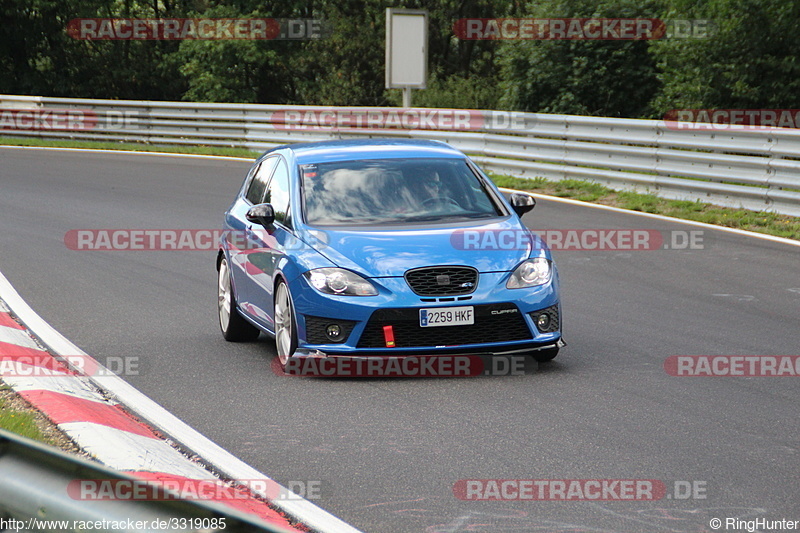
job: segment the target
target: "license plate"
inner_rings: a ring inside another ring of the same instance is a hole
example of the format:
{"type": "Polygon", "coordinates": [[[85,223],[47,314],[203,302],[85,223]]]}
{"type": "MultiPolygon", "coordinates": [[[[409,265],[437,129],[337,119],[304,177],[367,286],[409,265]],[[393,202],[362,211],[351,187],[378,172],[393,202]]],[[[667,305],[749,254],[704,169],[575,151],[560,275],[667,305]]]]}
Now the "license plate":
{"type": "Polygon", "coordinates": [[[454,326],[455,325],[469,325],[474,324],[474,306],[464,306],[460,307],[432,308],[419,309],[420,327],[454,326]]]}

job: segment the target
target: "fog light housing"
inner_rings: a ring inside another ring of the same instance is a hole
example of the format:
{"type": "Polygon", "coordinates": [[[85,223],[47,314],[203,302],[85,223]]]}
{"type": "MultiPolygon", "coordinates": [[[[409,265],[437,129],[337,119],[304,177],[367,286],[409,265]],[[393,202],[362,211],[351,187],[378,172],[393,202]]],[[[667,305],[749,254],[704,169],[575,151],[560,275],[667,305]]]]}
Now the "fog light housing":
{"type": "Polygon", "coordinates": [[[305,327],[305,336],[304,340],[309,344],[341,344],[347,341],[357,322],[349,320],[331,317],[320,317],[304,315],[305,327]]]}
{"type": "Polygon", "coordinates": [[[529,315],[534,325],[539,332],[540,333],[553,333],[559,331],[561,327],[560,313],[558,303],[547,308],[529,313],[529,315]]]}
{"type": "Polygon", "coordinates": [[[542,313],[537,316],[536,320],[536,324],[537,328],[541,331],[547,331],[551,321],[550,316],[546,313],[542,313]]]}
{"type": "Polygon", "coordinates": [[[333,342],[337,342],[341,340],[342,336],[342,328],[337,324],[329,324],[325,330],[326,335],[329,340],[333,342]]]}

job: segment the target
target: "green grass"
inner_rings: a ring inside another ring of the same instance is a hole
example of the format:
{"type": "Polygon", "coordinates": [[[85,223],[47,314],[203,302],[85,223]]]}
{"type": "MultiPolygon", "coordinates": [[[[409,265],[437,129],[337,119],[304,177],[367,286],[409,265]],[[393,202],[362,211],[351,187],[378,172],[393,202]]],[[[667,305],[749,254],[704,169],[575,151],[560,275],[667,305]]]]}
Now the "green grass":
{"type": "Polygon", "coordinates": [[[497,186],[514,189],[527,190],[534,190],[543,187],[549,183],[546,179],[537,177],[537,178],[528,179],[496,174],[490,172],[486,172],[497,186]]]}
{"type": "Polygon", "coordinates": [[[525,179],[489,173],[490,177],[498,186],[536,192],[583,201],[600,203],[631,210],[668,216],[767,234],[782,237],[800,240],[800,218],[766,212],[757,212],[744,209],[727,208],[697,201],[671,200],[648,194],[616,191],[599,184],[578,180],[549,181],[543,178],[525,179]]]}
{"type": "Polygon", "coordinates": [[[73,148],[83,148],[113,150],[122,150],[209,155],[249,158],[257,158],[261,153],[242,148],[201,146],[189,146],[157,145],[142,143],[107,142],[59,139],[45,139],[21,137],[0,136],[0,145],[73,148]]]}
{"type": "Polygon", "coordinates": [[[758,212],[742,209],[736,209],[721,207],[699,202],[667,200],[650,195],[639,194],[626,192],[617,193],[620,208],[660,214],[673,217],[746,230],[788,238],[800,240],[800,218],[766,212],[758,212]]]}
{"type": "MultiPolygon", "coordinates": [[[[743,209],[726,208],[700,202],[669,200],[648,194],[615,191],[597,183],[573,179],[553,181],[542,178],[526,179],[489,173],[490,177],[498,186],[535,192],[587,202],[595,202],[631,210],[657,214],[800,240],[800,218],[766,212],[756,212],[743,209]]],[[[108,149],[215,155],[249,158],[254,158],[261,154],[246,149],[202,146],[165,146],[142,143],[126,143],[27,138],[0,136],[0,144],[20,146],[40,146],[108,149]]]]}
{"type": "Polygon", "coordinates": [[[523,190],[547,190],[551,195],[589,202],[593,202],[607,195],[611,190],[599,184],[578,180],[570,179],[558,181],[552,181],[539,177],[531,179],[526,179],[503,175],[488,173],[497,186],[523,190]]]}
{"type": "Polygon", "coordinates": [[[0,427],[13,433],[38,441],[48,444],[52,444],[51,440],[42,433],[36,424],[35,417],[31,412],[15,410],[7,407],[7,401],[0,399],[0,427]]]}

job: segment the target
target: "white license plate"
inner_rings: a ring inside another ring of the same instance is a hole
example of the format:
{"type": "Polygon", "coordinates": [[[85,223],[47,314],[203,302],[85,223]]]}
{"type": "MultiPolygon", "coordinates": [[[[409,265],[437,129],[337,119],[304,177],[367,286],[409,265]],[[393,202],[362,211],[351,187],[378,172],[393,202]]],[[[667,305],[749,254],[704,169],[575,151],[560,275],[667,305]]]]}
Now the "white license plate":
{"type": "Polygon", "coordinates": [[[419,309],[420,327],[454,326],[455,325],[469,325],[474,324],[474,306],[463,306],[461,307],[431,308],[419,309]]]}

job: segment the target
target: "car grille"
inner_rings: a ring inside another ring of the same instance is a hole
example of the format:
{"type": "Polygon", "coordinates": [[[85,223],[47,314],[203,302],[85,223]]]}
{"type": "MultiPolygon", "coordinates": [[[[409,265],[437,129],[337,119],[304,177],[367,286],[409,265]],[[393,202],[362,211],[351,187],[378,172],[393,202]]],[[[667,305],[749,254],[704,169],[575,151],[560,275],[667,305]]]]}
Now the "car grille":
{"type": "Polygon", "coordinates": [[[452,346],[524,340],[532,338],[531,332],[518,308],[513,303],[474,305],[475,317],[475,324],[469,325],[426,327],[419,327],[419,309],[378,309],[372,314],[358,343],[358,348],[386,348],[383,327],[392,325],[396,348],[420,347],[452,346]],[[491,312],[506,311],[499,314],[491,312]]]}
{"type": "Polygon", "coordinates": [[[306,335],[306,341],[311,344],[321,344],[342,343],[346,341],[353,329],[356,322],[348,320],[327,318],[305,315],[306,335]],[[341,339],[337,341],[331,341],[326,334],[326,328],[332,324],[338,324],[342,331],[341,339]]]}
{"type": "Polygon", "coordinates": [[[442,266],[440,267],[426,267],[410,270],[405,273],[405,278],[408,284],[417,295],[424,296],[452,296],[470,294],[476,289],[478,280],[478,271],[472,267],[456,266],[442,266]]]}

